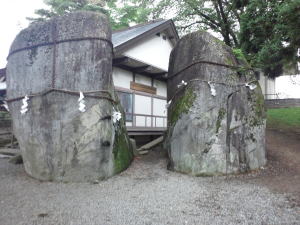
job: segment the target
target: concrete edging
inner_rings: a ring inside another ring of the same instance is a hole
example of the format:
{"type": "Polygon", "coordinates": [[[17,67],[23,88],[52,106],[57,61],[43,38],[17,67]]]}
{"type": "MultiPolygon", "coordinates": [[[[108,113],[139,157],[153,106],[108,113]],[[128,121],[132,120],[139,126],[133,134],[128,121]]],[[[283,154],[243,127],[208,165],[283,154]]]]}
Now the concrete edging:
{"type": "Polygon", "coordinates": [[[281,108],[296,107],[300,107],[300,98],[297,98],[293,99],[266,99],[265,102],[265,107],[269,109],[274,108],[281,108]]]}

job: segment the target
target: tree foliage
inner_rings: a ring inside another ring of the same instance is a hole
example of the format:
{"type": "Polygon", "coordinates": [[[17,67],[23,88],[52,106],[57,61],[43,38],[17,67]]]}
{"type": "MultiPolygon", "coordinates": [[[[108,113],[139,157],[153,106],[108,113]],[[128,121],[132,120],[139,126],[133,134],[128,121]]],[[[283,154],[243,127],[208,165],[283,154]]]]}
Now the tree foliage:
{"type": "Polygon", "coordinates": [[[273,78],[282,74],[285,69],[295,68],[299,59],[297,52],[300,47],[300,0],[201,0],[157,0],[152,12],[154,17],[164,17],[169,14],[173,15],[176,24],[180,32],[184,34],[192,31],[202,29],[210,31],[222,38],[227,45],[231,47],[241,49],[252,66],[263,69],[266,75],[273,78]]]}
{"type": "Polygon", "coordinates": [[[295,66],[299,60],[296,52],[300,47],[300,0],[44,0],[50,9],[42,9],[35,11],[39,17],[33,20],[34,21],[47,19],[57,15],[61,15],[76,10],[85,10],[98,11],[107,14],[110,18],[113,29],[119,29],[158,18],[172,18],[177,26],[180,34],[184,34],[196,30],[203,29],[212,32],[222,39],[229,46],[233,48],[241,49],[253,67],[262,68],[267,76],[274,77],[281,75],[285,67],[295,66]]]}
{"type": "Polygon", "coordinates": [[[265,1],[257,0],[252,0],[247,6],[245,12],[241,15],[240,34],[240,46],[247,55],[250,62],[253,65],[264,70],[265,74],[271,77],[276,77],[282,74],[286,70],[295,69],[299,60],[297,53],[300,46],[300,0],[284,0],[286,1],[272,0],[265,1]]]}
{"type": "Polygon", "coordinates": [[[127,27],[131,24],[136,24],[145,22],[148,20],[151,10],[146,6],[152,1],[140,0],[141,1],[133,0],[129,1],[125,0],[44,0],[44,3],[49,7],[46,9],[39,9],[34,12],[38,17],[30,18],[26,18],[32,22],[37,22],[46,20],[51,18],[55,16],[59,16],[65,14],[78,10],[83,10],[99,12],[106,14],[110,19],[113,30],[127,27]]]}
{"type": "Polygon", "coordinates": [[[131,1],[125,0],[112,0],[107,2],[106,6],[110,19],[113,29],[120,29],[128,27],[132,25],[143,23],[148,21],[152,12],[152,9],[147,6],[153,2],[153,0],[129,0],[131,1]]]}
{"type": "Polygon", "coordinates": [[[107,14],[107,12],[104,8],[106,0],[44,0],[44,2],[48,7],[48,9],[39,9],[35,11],[36,16],[38,17],[30,18],[26,18],[30,21],[33,22],[37,22],[46,20],[51,18],[55,16],[59,16],[73,11],[80,10],[86,10],[90,11],[101,12],[107,14]]]}

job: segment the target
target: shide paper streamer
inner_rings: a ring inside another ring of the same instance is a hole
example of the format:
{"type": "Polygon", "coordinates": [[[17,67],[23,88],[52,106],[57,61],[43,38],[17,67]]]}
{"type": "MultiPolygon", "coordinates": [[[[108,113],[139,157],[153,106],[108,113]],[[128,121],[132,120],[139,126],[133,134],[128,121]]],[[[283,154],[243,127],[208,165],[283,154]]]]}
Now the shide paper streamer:
{"type": "Polygon", "coordinates": [[[209,82],[208,83],[208,84],[210,88],[211,94],[212,96],[216,96],[216,92],[215,85],[213,83],[209,82]]]}
{"type": "Polygon", "coordinates": [[[180,83],[176,86],[179,88],[183,86],[186,86],[187,85],[187,81],[186,83],[183,79],[181,82],[182,83],[180,83]]]}
{"type": "Polygon", "coordinates": [[[247,83],[245,85],[247,88],[248,86],[250,90],[253,90],[258,86],[253,83],[249,83],[251,84],[247,83]]]}
{"type": "Polygon", "coordinates": [[[116,111],[114,111],[112,116],[113,122],[114,124],[119,121],[122,117],[122,114],[120,112],[116,111]]]}
{"type": "Polygon", "coordinates": [[[26,94],[22,101],[23,105],[21,107],[21,111],[20,109],[21,114],[25,114],[28,110],[28,101],[29,99],[27,95],[26,94]]]}
{"type": "Polygon", "coordinates": [[[86,107],[84,99],[84,96],[82,92],[80,92],[80,96],[78,100],[79,104],[79,111],[84,112],[86,111],[85,107],[86,107]]]}

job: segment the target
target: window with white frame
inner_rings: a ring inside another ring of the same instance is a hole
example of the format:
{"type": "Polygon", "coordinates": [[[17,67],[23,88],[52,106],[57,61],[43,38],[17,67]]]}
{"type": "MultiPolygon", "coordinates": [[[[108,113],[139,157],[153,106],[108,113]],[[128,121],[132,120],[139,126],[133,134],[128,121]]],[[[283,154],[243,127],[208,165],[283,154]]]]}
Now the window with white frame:
{"type": "Polygon", "coordinates": [[[133,121],[133,114],[132,116],[133,110],[133,97],[132,93],[130,93],[118,91],[118,97],[119,95],[120,102],[125,112],[126,121],[131,122],[133,121]]]}

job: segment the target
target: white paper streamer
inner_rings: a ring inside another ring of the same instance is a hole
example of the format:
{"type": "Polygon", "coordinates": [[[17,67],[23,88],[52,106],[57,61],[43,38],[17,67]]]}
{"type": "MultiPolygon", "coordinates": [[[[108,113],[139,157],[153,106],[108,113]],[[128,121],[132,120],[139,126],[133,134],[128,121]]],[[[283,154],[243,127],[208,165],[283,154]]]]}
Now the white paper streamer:
{"type": "Polygon", "coordinates": [[[248,86],[250,90],[253,90],[258,86],[253,83],[249,83],[251,84],[247,83],[245,85],[247,88],[248,86]]]}
{"type": "Polygon", "coordinates": [[[1,105],[9,112],[9,109],[6,101],[3,101],[4,104],[1,105]]]}
{"type": "Polygon", "coordinates": [[[213,83],[209,82],[208,81],[208,85],[210,86],[211,95],[214,96],[216,96],[216,92],[215,85],[213,83]]]}
{"type": "Polygon", "coordinates": [[[25,114],[28,110],[28,101],[29,99],[27,95],[26,94],[22,101],[23,105],[21,107],[21,111],[20,109],[21,114],[25,114]]]}
{"type": "Polygon", "coordinates": [[[164,113],[168,112],[167,111],[167,110],[171,104],[172,100],[170,100],[165,106],[164,113]]]}
{"type": "Polygon", "coordinates": [[[172,100],[171,100],[166,104],[165,108],[168,109],[172,102],[172,100]]]}
{"type": "Polygon", "coordinates": [[[79,104],[79,109],[78,107],[79,111],[84,112],[86,111],[85,107],[86,107],[84,99],[84,96],[82,92],[80,92],[80,95],[78,100],[79,104]]]}
{"type": "Polygon", "coordinates": [[[114,123],[116,123],[118,121],[122,118],[122,114],[120,112],[116,111],[114,111],[112,116],[113,122],[114,123]]]}
{"type": "Polygon", "coordinates": [[[183,79],[181,82],[182,83],[180,83],[176,86],[179,88],[183,86],[186,86],[187,85],[187,81],[186,83],[183,79]]]}

